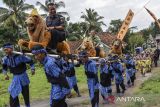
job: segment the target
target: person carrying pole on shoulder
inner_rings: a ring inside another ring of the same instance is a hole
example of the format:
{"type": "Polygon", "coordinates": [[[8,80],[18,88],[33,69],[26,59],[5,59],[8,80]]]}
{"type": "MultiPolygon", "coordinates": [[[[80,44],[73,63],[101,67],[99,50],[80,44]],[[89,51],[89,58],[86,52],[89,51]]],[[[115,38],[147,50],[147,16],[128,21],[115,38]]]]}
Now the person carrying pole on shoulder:
{"type": "Polygon", "coordinates": [[[48,82],[51,83],[51,87],[50,100],[50,107],[67,107],[67,103],[65,102],[66,96],[70,92],[70,88],[64,74],[62,72],[61,68],[57,62],[57,60],[52,57],[50,57],[47,55],[47,51],[42,47],[44,46],[38,45],[37,45],[32,48],[32,54],[36,55],[35,56],[35,59],[39,61],[42,65],[43,63],[45,73],[47,78],[48,82]]]}
{"type": "Polygon", "coordinates": [[[92,107],[99,107],[99,86],[98,73],[98,69],[96,63],[96,61],[92,60],[91,61],[88,57],[88,53],[86,51],[82,51],[79,56],[80,58],[80,59],[84,65],[85,73],[87,77],[87,81],[89,93],[90,98],[92,107]]]}
{"type": "Polygon", "coordinates": [[[10,94],[10,107],[20,107],[18,95],[21,93],[22,93],[24,99],[25,105],[26,107],[30,107],[29,90],[29,82],[30,84],[29,78],[26,72],[27,69],[26,64],[30,64],[31,68],[32,75],[36,74],[35,73],[35,69],[34,64],[31,58],[27,56],[23,55],[14,54],[13,51],[13,45],[9,43],[7,43],[3,45],[3,49],[7,56],[3,57],[2,62],[3,69],[2,69],[5,76],[5,80],[9,80],[9,77],[7,73],[8,68],[13,75],[13,78],[11,83],[8,89],[8,90],[10,94]]]}

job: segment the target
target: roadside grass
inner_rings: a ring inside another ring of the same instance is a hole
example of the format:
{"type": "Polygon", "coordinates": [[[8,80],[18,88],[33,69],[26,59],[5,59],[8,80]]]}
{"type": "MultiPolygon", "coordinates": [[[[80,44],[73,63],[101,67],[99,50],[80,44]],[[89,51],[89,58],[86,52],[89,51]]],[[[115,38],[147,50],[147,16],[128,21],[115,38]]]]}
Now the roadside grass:
{"type": "MultiPolygon", "coordinates": [[[[43,68],[39,65],[37,66],[36,67],[36,73],[33,77],[30,73],[30,70],[28,70],[28,72],[30,80],[30,96],[31,102],[38,100],[49,99],[50,89],[51,85],[47,82],[46,77],[44,73],[43,68]]],[[[12,75],[10,75],[10,80],[8,81],[4,80],[4,78],[3,74],[0,74],[0,107],[4,107],[9,104],[9,97],[8,88],[10,83],[12,79],[12,75]]],[[[79,89],[81,93],[85,93],[88,92],[87,87],[86,78],[83,68],[83,66],[76,68],[76,72],[77,78],[79,89]]],[[[21,94],[20,93],[19,99],[20,97],[20,101],[23,105],[23,98],[21,94]]],[[[74,97],[76,95],[74,91],[73,94],[74,97]]]]}
{"type": "Polygon", "coordinates": [[[126,107],[160,107],[160,68],[156,68],[152,69],[154,70],[153,74],[148,80],[144,81],[145,82],[141,84],[140,87],[137,88],[134,94],[134,96],[138,97],[137,96],[142,98],[142,97],[146,100],[144,101],[136,102],[132,102],[128,103],[126,107]]]}

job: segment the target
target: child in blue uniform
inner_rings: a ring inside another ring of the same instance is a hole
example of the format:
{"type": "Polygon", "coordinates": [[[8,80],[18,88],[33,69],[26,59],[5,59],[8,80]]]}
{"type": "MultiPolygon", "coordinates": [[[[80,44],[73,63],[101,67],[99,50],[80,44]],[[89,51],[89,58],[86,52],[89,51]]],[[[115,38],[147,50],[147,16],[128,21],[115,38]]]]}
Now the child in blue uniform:
{"type": "Polygon", "coordinates": [[[32,73],[33,76],[35,73],[35,71],[34,64],[30,57],[28,57],[24,55],[18,55],[13,53],[13,48],[12,44],[8,43],[7,43],[3,45],[4,51],[6,54],[6,56],[2,58],[3,71],[6,80],[9,80],[9,75],[8,77],[7,72],[8,68],[13,75],[13,78],[8,90],[9,90],[10,96],[10,107],[20,107],[18,95],[19,95],[21,92],[24,98],[25,104],[26,107],[30,107],[29,92],[29,84],[30,82],[28,76],[26,72],[26,64],[30,64],[32,73]]]}

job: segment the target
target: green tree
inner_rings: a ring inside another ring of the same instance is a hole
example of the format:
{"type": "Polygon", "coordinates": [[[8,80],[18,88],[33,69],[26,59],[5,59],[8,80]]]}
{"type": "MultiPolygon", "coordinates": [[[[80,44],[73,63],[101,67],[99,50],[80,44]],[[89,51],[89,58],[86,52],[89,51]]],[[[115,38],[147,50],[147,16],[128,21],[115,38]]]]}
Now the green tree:
{"type": "MultiPolygon", "coordinates": [[[[115,20],[111,20],[109,27],[108,26],[107,32],[111,33],[115,35],[117,35],[122,25],[123,21],[121,19],[117,19],[115,20]]],[[[126,35],[128,35],[134,32],[135,29],[137,29],[137,26],[132,26],[134,27],[129,27],[128,31],[127,31],[126,35]]]]}
{"type": "Polygon", "coordinates": [[[99,14],[93,9],[89,8],[90,9],[86,9],[86,14],[82,12],[84,14],[81,16],[82,20],[83,18],[86,23],[87,23],[88,27],[88,31],[91,31],[93,29],[98,31],[102,31],[101,25],[102,27],[102,25],[106,26],[106,24],[101,20],[105,17],[101,16],[99,16],[99,14]]]}
{"type": "MultiPolygon", "coordinates": [[[[157,22],[152,22],[150,26],[149,25],[149,29],[151,29],[151,35],[154,37],[156,37],[157,34],[160,34],[160,29],[156,23],[157,22]]],[[[159,21],[160,23],[160,18],[159,21]]]]}
{"type": "Polygon", "coordinates": [[[132,52],[134,52],[134,48],[139,46],[143,46],[142,45],[145,41],[143,37],[143,35],[138,34],[134,33],[136,34],[132,34],[129,38],[129,39],[128,43],[132,52]]]}
{"type": "MultiPolygon", "coordinates": [[[[115,20],[111,20],[109,27],[108,26],[107,32],[108,32],[112,34],[117,35],[122,25],[123,21],[121,19],[117,19],[115,20]]],[[[127,32],[123,40],[123,41],[127,43],[127,45],[124,50],[124,52],[129,52],[127,51],[132,49],[129,47],[131,47],[129,43],[128,43],[130,36],[134,34],[134,30],[137,30],[137,26],[131,26],[133,27],[129,27],[127,32]]]]}
{"type": "MultiPolygon", "coordinates": [[[[58,9],[62,7],[65,8],[65,3],[63,1],[55,2],[55,0],[45,0],[45,3],[44,4],[38,1],[36,3],[37,6],[40,6],[40,9],[44,11],[46,13],[42,15],[46,17],[48,12],[48,4],[50,3],[54,3],[56,7],[56,9],[58,9]]],[[[69,16],[67,12],[58,12],[56,13],[62,15],[65,16],[63,15],[69,16]]]]}
{"type": "Polygon", "coordinates": [[[107,30],[107,32],[111,33],[115,35],[117,34],[120,29],[120,28],[122,25],[123,21],[120,19],[116,19],[118,20],[111,20],[110,24],[107,30]]]}
{"type": "Polygon", "coordinates": [[[147,29],[142,29],[140,32],[143,36],[145,40],[146,42],[147,40],[148,39],[150,34],[151,34],[152,31],[151,28],[145,28],[147,29]]]}
{"type": "Polygon", "coordinates": [[[26,10],[34,8],[34,6],[32,5],[28,5],[30,4],[25,3],[25,0],[3,0],[3,3],[7,6],[5,7],[0,7],[0,19],[1,27],[5,28],[0,30],[2,31],[1,34],[1,39],[3,40],[0,40],[5,42],[7,38],[8,43],[9,42],[14,42],[14,44],[16,40],[20,38],[20,34],[19,33],[21,32],[20,29],[23,29],[25,25],[24,21],[25,17],[26,19],[27,13],[25,13],[26,10]]]}
{"type": "Polygon", "coordinates": [[[25,22],[24,24],[24,19],[25,19],[27,14],[25,12],[26,10],[34,8],[34,6],[29,4],[25,3],[25,0],[3,0],[3,3],[7,6],[5,7],[0,7],[0,22],[5,25],[6,24],[12,24],[14,25],[13,28],[16,26],[24,26],[25,22]]]}
{"type": "Polygon", "coordinates": [[[17,35],[16,37],[15,32],[11,27],[0,27],[0,45],[6,43],[6,42],[15,43],[17,39],[17,35]]]}
{"type": "Polygon", "coordinates": [[[128,42],[129,37],[134,34],[135,34],[134,31],[135,30],[137,30],[137,26],[132,26],[134,27],[129,27],[127,32],[123,40],[123,41],[128,42]]]}
{"type": "Polygon", "coordinates": [[[126,44],[127,42],[127,45],[124,50],[124,52],[132,51],[132,47],[130,43],[128,42],[131,36],[138,34],[133,32],[135,31],[133,30],[137,30],[137,27],[135,25],[134,27],[130,27],[127,32],[123,40],[126,44]]]}
{"type": "Polygon", "coordinates": [[[70,40],[75,40],[82,39],[84,34],[86,33],[87,25],[85,22],[79,22],[77,23],[69,23],[67,29],[69,37],[68,35],[67,39],[70,40]]]}

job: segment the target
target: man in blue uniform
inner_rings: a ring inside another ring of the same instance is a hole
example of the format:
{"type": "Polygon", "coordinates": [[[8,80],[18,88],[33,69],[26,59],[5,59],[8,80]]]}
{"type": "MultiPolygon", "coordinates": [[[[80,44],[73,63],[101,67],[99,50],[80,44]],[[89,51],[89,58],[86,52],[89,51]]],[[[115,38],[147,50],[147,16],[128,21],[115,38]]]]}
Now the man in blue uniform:
{"type": "Polygon", "coordinates": [[[6,80],[9,80],[9,76],[7,74],[8,67],[10,71],[13,75],[13,78],[8,90],[9,90],[10,96],[10,107],[20,107],[18,95],[19,95],[21,92],[24,98],[25,104],[26,107],[30,107],[29,92],[29,84],[30,82],[28,76],[26,72],[26,63],[30,64],[32,73],[33,76],[35,74],[35,70],[33,61],[28,57],[24,55],[18,55],[13,53],[13,48],[12,44],[8,43],[7,43],[3,45],[4,51],[6,54],[6,56],[2,58],[3,71],[6,80]]]}
{"type": "Polygon", "coordinates": [[[124,61],[126,66],[126,75],[127,83],[130,88],[131,84],[133,86],[134,85],[135,75],[136,70],[135,69],[135,63],[131,56],[128,54],[126,56],[126,60],[124,61]]]}
{"type": "Polygon", "coordinates": [[[66,76],[66,78],[70,87],[71,91],[72,89],[73,88],[77,94],[78,98],[79,97],[81,96],[77,85],[77,79],[75,73],[75,68],[74,67],[76,66],[73,61],[73,59],[71,55],[66,55],[64,56],[64,60],[63,67],[64,73],[66,76]],[[72,61],[69,61],[70,60],[72,61]]]}
{"type": "Polygon", "coordinates": [[[47,28],[51,33],[51,40],[49,44],[49,46],[52,50],[52,51],[56,52],[57,43],[60,42],[64,41],[65,39],[65,33],[64,26],[65,28],[64,23],[65,21],[63,20],[65,20],[63,16],[57,14],[56,11],[55,5],[54,3],[50,3],[48,4],[49,16],[47,16],[46,21],[47,28]]]}
{"type": "Polygon", "coordinates": [[[110,95],[111,97],[112,92],[111,81],[113,77],[113,75],[114,75],[112,71],[113,71],[113,68],[108,64],[107,66],[107,63],[105,59],[103,58],[101,59],[100,60],[100,88],[101,94],[104,100],[105,100],[106,102],[109,97],[110,95]]]}
{"type": "Polygon", "coordinates": [[[43,47],[44,46],[38,45],[37,45],[32,48],[32,52],[35,56],[35,59],[39,61],[39,62],[43,64],[46,76],[49,83],[51,83],[50,104],[51,107],[67,107],[67,105],[65,101],[66,95],[70,92],[70,88],[66,79],[63,73],[62,72],[61,67],[60,69],[59,65],[56,60],[52,57],[47,56],[47,52],[46,51],[43,47]]]}
{"type": "Polygon", "coordinates": [[[111,65],[113,69],[114,73],[116,87],[117,93],[119,96],[121,92],[122,94],[125,92],[125,88],[123,74],[123,67],[121,63],[120,63],[118,59],[118,55],[113,55],[111,65]],[[120,91],[120,86],[122,89],[122,91],[120,91]]]}
{"type": "Polygon", "coordinates": [[[82,51],[80,54],[80,59],[84,65],[85,73],[87,77],[87,81],[88,85],[89,93],[92,106],[93,107],[98,107],[99,105],[99,88],[98,73],[98,69],[95,61],[93,60],[89,60],[88,55],[89,54],[85,51],[82,51]]]}

